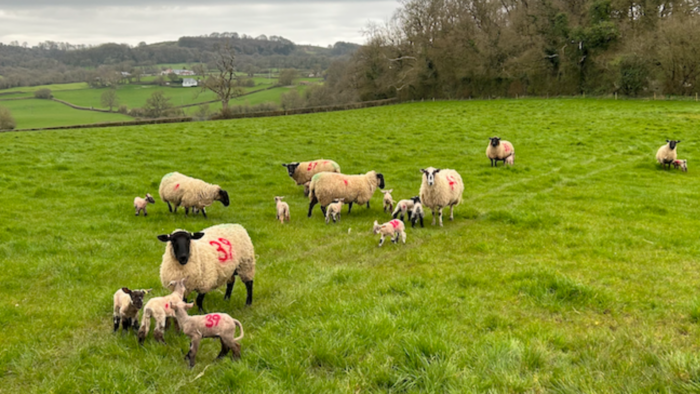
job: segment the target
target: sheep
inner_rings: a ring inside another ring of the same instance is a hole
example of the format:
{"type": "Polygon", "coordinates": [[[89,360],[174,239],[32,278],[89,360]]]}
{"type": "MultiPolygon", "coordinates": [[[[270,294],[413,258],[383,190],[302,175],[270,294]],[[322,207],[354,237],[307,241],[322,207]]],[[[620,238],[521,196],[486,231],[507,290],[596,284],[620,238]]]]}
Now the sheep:
{"type": "MultiPolygon", "coordinates": [[[[319,160],[304,162],[295,162],[287,164],[282,164],[282,166],[286,167],[289,175],[296,183],[298,185],[303,185],[311,181],[312,177],[318,173],[323,172],[331,172],[340,173],[341,171],[339,166],[336,162],[331,160],[319,159],[319,160]]],[[[308,191],[305,186],[305,196],[308,196],[308,191]]]]}
{"type": "Polygon", "coordinates": [[[687,160],[677,160],[679,159],[675,160],[674,159],[673,164],[675,169],[679,169],[680,168],[683,172],[687,172],[688,171],[687,166],[687,160]]]}
{"type": "Polygon", "coordinates": [[[148,193],[147,193],[145,197],[146,198],[142,198],[137,196],[134,200],[135,216],[139,216],[141,210],[142,211],[143,211],[145,217],[147,214],[146,208],[148,203],[154,204],[155,202],[154,198],[148,193]]]}
{"type": "Polygon", "coordinates": [[[332,203],[328,205],[326,212],[326,224],[329,224],[330,218],[332,217],[334,223],[336,223],[336,217],[338,221],[340,221],[341,215],[341,211],[344,200],[344,197],[336,200],[332,203]]]}
{"type": "Polygon", "coordinates": [[[676,159],[677,155],[676,145],[682,141],[678,140],[666,140],[667,144],[660,147],[657,152],[656,157],[658,163],[665,169],[667,164],[669,170],[671,165],[676,159]]]}
{"type": "Polygon", "coordinates": [[[421,171],[424,175],[422,178],[422,182],[419,193],[422,204],[431,209],[433,216],[432,225],[435,225],[436,210],[439,212],[439,224],[443,227],[442,214],[442,208],[450,206],[450,220],[454,219],[453,212],[454,206],[461,204],[464,187],[461,176],[454,170],[450,169],[438,169],[430,167],[421,171]]]}
{"type": "Polygon", "coordinates": [[[409,199],[400,200],[396,205],[396,207],[391,217],[395,219],[400,215],[400,219],[404,221],[404,216],[408,216],[408,220],[411,220],[412,211],[414,206],[415,199],[419,199],[418,195],[409,199]]]}
{"type": "Polygon", "coordinates": [[[487,157],[491,160],[491,167],[497,167],[497,162],[502,161],[506,164],[513,165],[514,159],[514,149],[513,144],[509,142],[504,140],[502,141],[498,136],[489,138],[490,141],[487,147],[486,152],[487,157]]]}
{"type": "Polygon", "coordinates": [[[390,236],[393,243],[398,243],[399,235],[401,238],[403,243],[406,244],[406,239],[405,226],[402,220],[394,219],[386,223],[380,225],[375,219],[373,226],[373,231],[375,235],[381,233],[380,243],[379,241],[378,247],[382,246],[386,236],[390,236]]]}
{"type": "Polygon", "coordinates": [[[210,205],[215,201],[221,201],[226,208],[230,202],[228,193],[219,186],[210,184],[201,180],[187,176],[177,172],[173,172],[163,176],[159,189],[159,194],[161,199],[167,203],[170,212],[176,212],[178,207],[181,205],[185,208],[185,215],[187,216],[189,212],[189,208],[193,208],[193,212],[201,211],[204,217],[207,218],[205,208],[210,205]],[[173,210],[171,203],[175,206],[173,210]]]}
{"type": "Polygon", "coordinates": [[[142,290],[131,290],[127,287],[123,287],[116,291],[113,297],[113,311],[114,333],[118,330],[121,320],[122,326],[122,333],[132,327],[135,331],[138,327],[138,312],[143,306],[143,300],[145,295],[149,293],[152,289],[142,290]]]}
{"type": "Polygon", "coordinates": [[[174,312],[170,307],[170,302],[176,302],[182,300],[185,296],[186,288],[185,283],[187,278],[183,278],[177,281],[171,281],[167,287],[173,288],[173,292],[167,296],[151,298],[146,304],[143,309],[142,322],[138,332],[138,340],[141,345],[147,336],[150,328],[150,319],[155,318],[156,323],[154,331],[154,337],[156,341],[160,341],[165,344],[164,337],[164,332],[167,327],[167,318],[175,318],[174,312]]]}
{"type": "Polygon", "coordinates": [[[274,199],[276,203],[276,219],[283,223],[285,219],[290,222],[290,210],[289,206],[286,202],[282,202],[283,196],[275,196],[274,199]]]}
{"type": "Polygon", "coordinates": [[[206,293],[227,283],[227,287],[224,299],[229,300],[235,281],[235,275],[239,275],[246,286],[247,293],[246,306],[251,305],[253,296],[253,281],[255,273],[255,251],[251,240],[245,229],[237,224],[221,224],[204,229],[200,232],[192,233],[182,230],[176,230],[170,234],[157,235],[161,242],[167,243],[160,268],[160,278],[164,287],[171,282],[187,277],[185,296],[195,290],[198,294],[196,301],[199,311],[204,312],[203,301],[206,293]]]}
{"type": "Polygon", "coordinates": [[[384,212],[391,212],[393,211],[395,202],[394,202],[393,198],[390,193],[394,190],[392,189],[388,189],[390,190],[385,190],[381,191],[384,195],[383,202],[384,208],[384,212]]]}
{"type": "Polygon", "coordinates": [[[421,203],[419,198],[415,196],[414,201],[414,206],[412,212],[412,218],[410,219],[412,224],[412,228],[414,228],[417,221],[419,220],[422,229],[424,227],[423,220],[425,214],[421,203]]]}
{"type": "Polygon", "coordinates": [[[218,337],[220,339],[222,348],[217,358],[223,358],[231,351],[233,360],[240,358],[241,347],[238,342],[245,336],[241,322],[224,313],[215,313],[197,316],[189,316],[187,310],[192,308],[195,304],[178,301],[170,304],[175,313],[179,326],[182,330],[191,340],[189,350],[184,360],[189,361],[190,368],[194,367],[196,355],[202,338],[214,338],[218,337]],[[236,327],[240,329],[241,335],[235,338],[236,327]]]}
{"type": "Polygon", "coordinates": [[[384,178],[382,174],[374,171],[370,171],[362,175],[347,175],[336,173],[325,172],[314,175],[310,184],[309,205],[308,217],[311,217],[313,207],[319,202],[323,214],[326,215],[326,207],[336,199],[344,198],[344,202],[348,204],[348,215],[351,211],[353,203],[357,203],[361,205],[366,203],[368,209],[370,206],[369,202],[374,192],[377,188],[384,189],[384,178]]]}

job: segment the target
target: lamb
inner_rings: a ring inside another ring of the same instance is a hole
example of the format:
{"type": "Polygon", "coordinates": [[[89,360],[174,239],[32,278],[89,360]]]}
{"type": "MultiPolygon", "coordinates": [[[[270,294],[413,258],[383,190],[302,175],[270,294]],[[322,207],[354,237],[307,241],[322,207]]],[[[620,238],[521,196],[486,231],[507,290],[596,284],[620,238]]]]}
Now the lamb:
{"type": "Polygon", "coordinates": [[[405,199],[398,202],[394,211],[391,217],[395,219],[400,215],[400,219],[404,221],[404,216],[407,216],[409,221],[411,218],[412,212],[416,199],[420,200],[418,196],[416,196],[409,199],[405,199]]]}
{"type": "Polygon", "coordinates": [[[304,197],[308,197],[309,193],[309,189],[310,181],[308,181],[303,184],[304,186],[304,197]]]}
{"type": "Polygon", "coordinates": [[[454,219],[453,212],[454,206],[461,204],[464,187],[461,176],[454,170],[450,169],[438,169],[430,167],[421,171],[424,175],[422,178],[422,182],[419,193],[422,204],[431,209],[433,216],[432,225],[435,225],[436,210],[439,212],[439,220],[440,226],[443,226],[442,215],[442,208],[450,206],[450,220],[454,219]]]}
{"type": "Polygon", "coordinates": [[[187,277],[185,297],[192,291],[196,291],[198,295],[196,301],[199,311],[204,312],[203,301],[206,293],[227,283],[227,287],[224,299],[229,300],[235,281],[235,275],[239,275],[246,286],[247,293],[246,306],[251,305],[253,297],[253,281],[255,273],[255,251],[251,240],[245,229],[237,224],[221,224],[204,229],[200,232],[192,233],[182,230],[176,230],[170,234],[159,235],[158,239],[162,242],[167,243],[162,259],[160,270],[161,283],[165,286],[171,282],[187,277]]]}
{"type": "Polygon", "coordinates": [[[421,203],[419,198],[415,196],[414,201],[414,206],[412,212],[412,219],[411,217],[412,228],[414,228],[417,221],[420,220],[420,224],[422,229],[424,227],[423,220],[425,214],[421,203]]]}
{"type": "Polygon", "coordinates": [[[390,190],[385,190],[381,191],[384,195],[383,201],[384,207],[384,212],[391,212],[393,211],[395,202],[394,203],[393,198],[390,193],[394,190],[392,189],[388,189],[390,190]]]}
{"type": "Polygon", "coordinates": [[[229,206],[229,194],[218,185],[213,185],[198,179],[187,176],[177,172],[173,172],[163,176],[159,189],[159,194],[162,200],[167,203],[170,212],[176,212],[178,207],[181,205],[185,208],[185,215],[189,214],[189,208],[193,208],[193,212],[201,211],[205,218],[207,217],[205,208],[209,206],[215,201],[221,201],[225,207],[229,206]],[[171,203],[175,206],[173,210],[171,203]]]}
{"type": "Polygon", "coordinates": [[[113,297],[113,310],[114,332],[118,330],[121,320],[122,326],[122,333],[132,327],[135,331],[138,327],[138,312],[143,306],[143,300],[145,295],[149,293],[152,289],[144,290],[131,290],[127,287],[123,287],[116,291],[113,297]]]}
{"type": "Polygon", "coordinates": [[[675,169],[679,169],[680,168],[683,172],[687,172],[687,160],[674,160],[673,163],[675,169]]]}
{"type": "Polygon", "coordinates": [[[380,225],[375,219],[373,226],[373,231],[375,235],[381,233],[380,243],[379,241],[378,247],[382,246],[386,236],[390,236],[392,240],[392,243],[398,243],[399,235],[401,238],[403,243],[406,244],[406,239],[405,226],[403,222],[397,219],[394,219],[386,223],[380,225]]]}
{"type": "Polygon", "coordinates": [[[187,310],[193,307],[193,303],[186,304],[181,301],[171,303],[171,307],[174,311],[179,325],[184,333],[189,337],[191,341],[188,353],[184,359],[189,362],[190,368],[194,367],[196,355],[202,338],[214,338],[218,337],[220,339],[222,348],[217,358],[223,358],[231,351],[233,360],[240,358],[241,347],[238,342],[245,336],[241,322],[224,313],[215,313],[198,316],[189,316],[187,310]],[[235,338],[236,327],[240,329],[241,335],[235,338]]]}
{"type": "Polygon", "coordinates": [[[148,193],[147,193],[145,197],[146,198],[136,197],[135,196],[134,203],[134,207],[136,211],[134,216],[139,216],[141,210],[142,211],[143,211],[145,217],[147,214],[146,208],[148,203],[154,204],[155,202],[154,198],[148,193]]]}
{"type": "Polygon", "coordinates": [[[277,196],[274,199],[276,203],[277,219],[282,223],[284,223],[284,220],[290,221],[290,210],[289,205],[285,202],[280,201],[285,197],[283,196],[281,197],[277,196]]]}
{"type": "Polygon", "coordinates": [[[662,168],[666,168],[667,164],[669,170],[671,165],[676,159],[677,155],[676,145],[682,141],[678,140],[666,140],[667,144],[660,147],[657,152],[656,157],[658,163],[662,165],[662,168]]]}
{"type": "Polygon", "coordinates": [[[354,202],[361,205],[366,203],[369,209],[369,202],[374,192],[377,188],[384,189],[384,178],[382,174],[374,171],[370,171],[362,175],[347,175],[336,173],[325,172],[314,175],[310,184],[309,205],[308,217],[311,217],[313,207],[319,202],[323,214],[326,215],[326,207],[336,199],[344,198],[344,202],[348,204],[348,213],[350,213],[354,202]]]}
{"type": "Polygon", "coordinates": [[[139,343],[142,344],[147,336],[150,328],[150,319],[155,318],[156,323],[154,331],[154,337],[156,341],[160,341],[165,344],[164,337],[164,332],[167,327],[167,318],[175,318],[174,312],[170,306],[170,302],[177,302],[184,299],[186,288],[185,283],[187,278],[183,278],[178,281],[171,281],[167,287],[173,288],[173,292],[166,296],[153,298],[148,301],[143,309],[142,322],[138,332],[139,343]]]}
{"type": "MultiPolygon", "coordinates": [[[[341,171],[339,165],[335,162],[331,160],[320,159],[315,161],[303,162],[295,162],[287,164],[283,164],[281,165],[287,168],[289,176],[295,181],[297,185],[302,185],[311,181],[312,177],[318,173],[323,172],[331,172],[340,173],[341,171]]],[[[305,196],[308,196],[306,188],[305,189],[305,196]]]]}
{"type": "Polygon", "coordinates": [[[340,221],[341,213],[342,206],[345,198],[341,198],[336,200],[332,203],[328,205],[326,213],[326,224],[329,224],[330,218],[332,217],[334,223],[336,223],[336,217],[338,221],[340,221]]]}
{"type": "Polygon", "coordinates": [[[491,160],[491,167],[497,167],[497,162],[502,161],[506,164],[513,165],[514,159],[514,149],[513,144],[509,142],[504,140],[503,141],[498,137],[492,137],[488,146],[487,145],[486,153],[487,157],[491,160]]]}

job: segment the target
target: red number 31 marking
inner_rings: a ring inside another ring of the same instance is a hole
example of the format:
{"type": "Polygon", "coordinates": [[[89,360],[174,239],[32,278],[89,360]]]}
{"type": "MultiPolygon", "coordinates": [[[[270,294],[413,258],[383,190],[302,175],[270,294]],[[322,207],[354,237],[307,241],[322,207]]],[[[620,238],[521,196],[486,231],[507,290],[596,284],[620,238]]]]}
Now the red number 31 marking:
{"type": "Polygon", "coordinates": [[[221,318],[220,315],[216,314],[212,314],[210,315],[206,315],[205,320],[207,321],[206,322],[205,326],[209,328],[216,326],[218,326],[219,322],[221,318]]]}
{"type": "Polygon", "coordinates": [[[233,256],[232,247],[231,243],[227,239],[223,238],[218,238],[218,241],[210,241],[210,245],[217,246],[217,252],[221,254],[217,257],[221,263],[231,260],[233,256]],[[226,249],[223,248],[226,246],[226,249]]]}

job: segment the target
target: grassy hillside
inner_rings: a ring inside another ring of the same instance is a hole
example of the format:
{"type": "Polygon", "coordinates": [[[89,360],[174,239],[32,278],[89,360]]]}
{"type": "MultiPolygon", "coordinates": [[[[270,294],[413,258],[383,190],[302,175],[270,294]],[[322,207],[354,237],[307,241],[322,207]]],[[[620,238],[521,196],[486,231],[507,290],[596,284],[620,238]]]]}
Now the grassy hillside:
{"type": "Polygon", "coordinates": [[[60,103],[48,100],[34,99],[20,100],[0,101],[0,105],[9,109],[17,124],[17,129],[75,125],[119,121],[125,121],[134,120],[131,117],[116,113],[105,113],[77,110],[60,103]]]}
{"type": "Polygon", "coordinates": [[[700,386],[700,312],[697,223],[700,195],[696,133],[700,111],[697,103],[573,100],[506,100],[420,103],[316,115],[167,125],[0,134],[0,344],[0,387],[9,392],[476,392],[696,392],[700,386]],[[206,295],[207,310],[226,312],[241,320],[245,328],[242,361],[214,360],[219,351],[218,340],[204,339],[193,371],[183,361],[189,341],[174,331],[166,332],[167,347],[149,340],[141,347],[133,334],[111,333],[112,294],[120,287],[153,288],[155,297],[167,293],[158,280],[163,246],[155,236],[181,228],[196,231],[226,221],[247,227],[258,254],[253,307],[244,307],[245,287],[238,281],[231,301],[223,301],[223,288],[206,295]],[[466,184],[463,202],[444,227],[408,228],[408,244],[377,247],[378,237],[370,233],[372,221],[390,219],[381,209],[381,194],[376,192],[370,209],[358,206],[337,225],[325,225],[318,209],[306,219],[307,201],[279,164],[322,157],[336,160],[346,174],[380,170],[396,200],[416,195],[421,181],[419,169],[429,166],[458,169],[466,184]],[[212,205],[208,218],[170,214],[158,197],[147,218],[133,216],[132,199],[147,192],[156,195],[161,176],[175,170],[219,184],[231,194],[231,206],[212,205]],[[513,168],[490,168],[484,153],[489,135],[513,141],[517,155],[513,168]],[[653,156],[666,138],[680,138],[679,157],[689,159],[690,172],[662,171],[653,156]],[[292,223],[282,225],[274,219],[274,195],[284,195],[292,208],[292,223]]]}

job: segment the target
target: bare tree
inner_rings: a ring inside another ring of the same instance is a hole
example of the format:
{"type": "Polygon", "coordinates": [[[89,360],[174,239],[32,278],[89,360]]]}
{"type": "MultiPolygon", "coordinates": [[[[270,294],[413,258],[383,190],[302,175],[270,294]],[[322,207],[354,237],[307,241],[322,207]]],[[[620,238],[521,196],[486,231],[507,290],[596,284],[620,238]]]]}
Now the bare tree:
{"type": "Polygon", "coordinates": [[[202,83],[202,91],[209,90],[215,93],[222,104],[221,114],[225,116],[229,112],[228,107],[229,101],[243,93],[243,89],[239,86],[237,77],[235,73],[235,52],[230,41],[226,41],[223,45],[219,46],[214,63],[217,71],[209,75],[202,83]]]}
{"type": "Polygon", "coordinates": [[[109,110],[112,111],[112,108],[115,107],[119,105],[119,101],[116,93],[116,89],[108,89],[108,90],[104,92],[101,96],[101,103],[103,107],[109,107],[109,110]]]}

